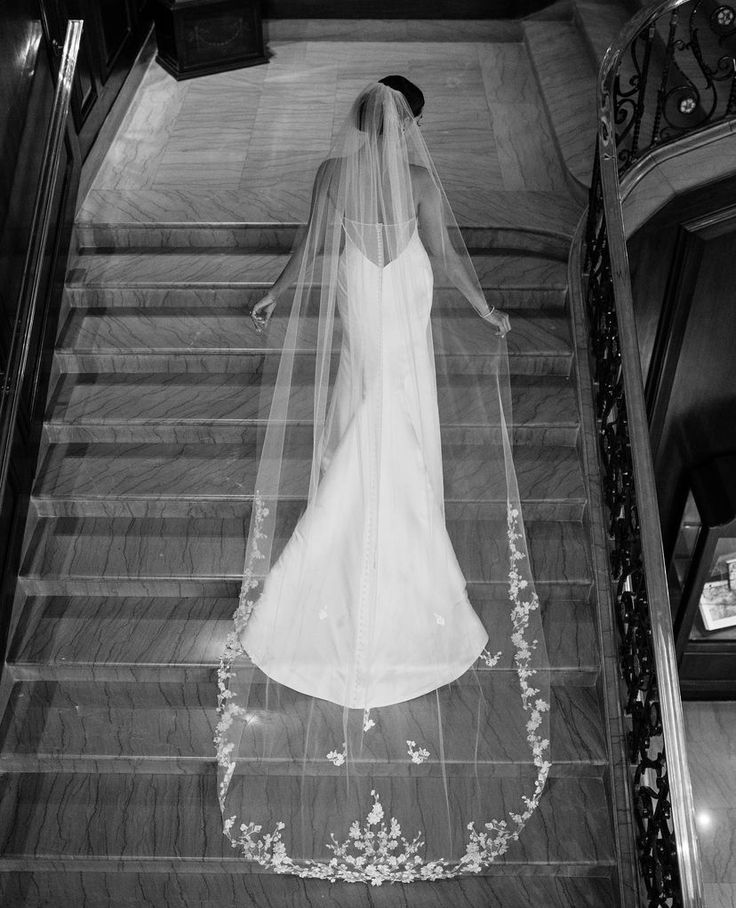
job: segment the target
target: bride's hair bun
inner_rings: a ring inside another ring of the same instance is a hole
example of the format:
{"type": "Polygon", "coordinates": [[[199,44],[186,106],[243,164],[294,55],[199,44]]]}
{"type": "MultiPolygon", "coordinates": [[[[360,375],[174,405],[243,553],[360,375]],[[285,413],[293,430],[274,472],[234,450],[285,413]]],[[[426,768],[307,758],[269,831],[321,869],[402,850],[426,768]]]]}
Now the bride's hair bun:
{"type": "Polygon", "coordinates": [[[392,75],[383,78],[375,85],[365,91],[358,99],[356,113],[356,126],[362,132],[367,132],[382,135],[384,126],[383,119],[384,111],[381,91],[376,86],[382,85],[401,94],[406,102],[411,112],[412,116],[417,117],[422,111],[424,104],[424,96],[419,88],[403,76],[397,75],[392,75]]]}
{"type": "Polygon", "coordinates": [[[425,99],[422,91],[413,83],[402,75],[390,75],[378,80],[382,84],[397,91],[401,92],[406,100],[411,110],[413,116],[417,117],[422,111],[425,103],[425,99]]]}

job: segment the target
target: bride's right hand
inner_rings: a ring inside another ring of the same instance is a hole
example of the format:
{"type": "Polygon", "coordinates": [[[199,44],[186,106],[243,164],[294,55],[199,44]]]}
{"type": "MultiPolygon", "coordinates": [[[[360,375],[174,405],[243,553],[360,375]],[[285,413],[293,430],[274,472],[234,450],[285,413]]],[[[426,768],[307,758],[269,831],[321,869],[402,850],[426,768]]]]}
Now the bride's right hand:
{"type": "Polygon", "coordinates": [[[276,300],[270,292],[269,292],[252,307],[250,315],[255,326],[256,332],[260,334],[267,326],[276,304],[276,300]]]}
{"type": "Polygon", "coordinates": [[[498,309],[494,309],[490,314],[482,316],[484,320],[498,329],[498,335],[503,337],[511,330],[511,326],[509,316],[504,312],[498,309]]]}

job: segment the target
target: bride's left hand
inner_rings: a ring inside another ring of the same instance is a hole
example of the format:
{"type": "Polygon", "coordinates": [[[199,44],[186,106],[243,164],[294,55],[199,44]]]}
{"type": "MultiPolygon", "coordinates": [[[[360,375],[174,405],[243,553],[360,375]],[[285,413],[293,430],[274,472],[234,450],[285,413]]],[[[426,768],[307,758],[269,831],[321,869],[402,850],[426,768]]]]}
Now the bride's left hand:
{"type": "Polygon", "coordinates": [[[269,290],[267,294],[253,306],[250,314],[257,334],[261,334],[267,327],[277,301],[269,290]]]}
{"type": "Polygon", "coordinates": [[[503,337],[511,330],[511,326],[509,316],[504,312],[498,309],[496,309],[489,315],[483,316],[484,320],[493,325],[498,329],[498,336],[503,337]]]}

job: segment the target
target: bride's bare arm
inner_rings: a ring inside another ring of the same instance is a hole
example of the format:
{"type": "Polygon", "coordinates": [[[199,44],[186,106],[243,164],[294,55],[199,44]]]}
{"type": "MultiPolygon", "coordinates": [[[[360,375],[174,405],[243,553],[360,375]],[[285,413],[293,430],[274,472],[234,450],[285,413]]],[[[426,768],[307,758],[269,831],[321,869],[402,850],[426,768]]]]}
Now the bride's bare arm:
{"type": "Polygon", "coordinates": [[[510,329],[510,321],[508,316],[499,309],[489,307],[476,282],[471,275],[468,266],[457,253],[450,238],[445,221],[442,201],[439,191],[429,176],[418,179],[418,215],[419,227],[423,242],[429,253],[441,262],[448,279],[465,297],[483,319],[496,326],[501,335],[505,335],[510,329]]]}
{"type": "MultiPolygon", "coordinates": [[[[330,161],[325,161],[320,166],[314,181],[308,222],[300,241],[294,249],[286,265],[268,292],[252,307],[251,316],[259,333],[265,328],[281,295],[295,283],[298,277],[310,232],[316,227],[324,230],[325,217],[315,217],[318,206],[329,204],[325,189],[325,181],[330,161]]],[[[323,251],[324,235],[314,237],[317,255],[323,251]]]]}

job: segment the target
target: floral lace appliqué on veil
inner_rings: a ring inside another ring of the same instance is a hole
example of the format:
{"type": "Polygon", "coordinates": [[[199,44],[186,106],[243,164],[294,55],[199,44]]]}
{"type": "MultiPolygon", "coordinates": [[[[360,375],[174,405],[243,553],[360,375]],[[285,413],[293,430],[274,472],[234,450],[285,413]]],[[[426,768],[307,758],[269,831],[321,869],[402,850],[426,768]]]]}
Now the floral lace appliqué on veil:
{"type": "MultiPolygon", "coordinates": [[[[242,824],[235,830],[236,816],[227,817],[224,822],[224,833],[243,856],[274,872],[331,881],[362,882],[378,886],[385,882],[406,882],[447,879],[463,874],[479,873],[504,854],[519,835],[539,804],[550,768],[546,755],[549,749],[549,740],[537,734],[549,705],[532,685],[536,672],[530,663],[538,641],[527,637],[530,615],[539,609],[539,601],[519,569],[526,556],[517,543],[522,539],[518,510],[510,505],[507,510],[509,557],[508,587],[513,631],[511,638],[514,648],[513,663],[526,716],[526,741],[537,773],[531,794],[521,797],[523,809],[509,812],[507,818],[487,820],[478,829],[476,821],[468,822],[465,853],[457,860],[427,860],[423,857],[424,835],[419,829],[410,840],[404,835],[398,818],[386,818],[379,791],[372,789],[373,806],[363,822],[357,818],[350,823],[346,838],[340,842],[334,833],[326,847],[333,855],[327,860],[291,859],[281,836],[287,825],[284,820],[278,821],[271,832],[263,833],[262,826],[252,822],[242,824]]],[[[226,733],[235,716],[242,718],[243,710],[235,704],[228,683],[233,674],[231,668],[232,659],[241,652],[237,637],[232,634],[218,672],[218,710],[220,717],[215,737],[219,764],[223,772],[219,793],[221,809],[226,811],[225,796],[236,767],[226,733]]],[[[421,764],[431,755],[410,739],[407,743],[410,762],[421,764]]],[[[325,755],[336,766],[343,766],[348,750],[344,743],[341,748],[325,755]]],[[[254,606],[244,596],[239,610],[244,622],[254,606]]],[[[480,659],[488,666],[495,666],[501,654],[492,657],[487,653],[480,659]]],[[[368,711],[364,711],[364,726],[373,727],[368,711]]],[[[251,588],[247,582],[242,586],[245,591],[251,588]]]]}

